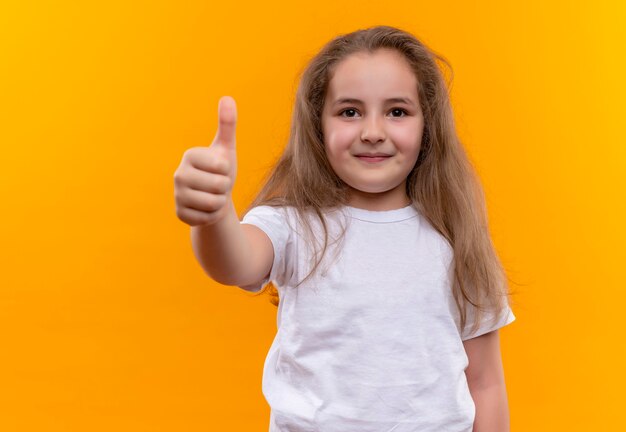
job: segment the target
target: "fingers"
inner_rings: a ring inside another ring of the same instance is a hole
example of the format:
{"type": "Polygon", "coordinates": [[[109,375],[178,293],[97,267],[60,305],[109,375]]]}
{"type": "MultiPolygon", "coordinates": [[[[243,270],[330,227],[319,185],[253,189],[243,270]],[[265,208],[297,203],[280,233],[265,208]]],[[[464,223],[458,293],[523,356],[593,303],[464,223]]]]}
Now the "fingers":
{"type": "Polygon", "coordinates": [[[211,213],[219,210],[224,207],[228,198],[226,195],[220,194],[213,194],[201,191],[187,189],[184,193],[184,197],[182,200],[184,204],[183,208],[202,212],[211,213]]]}
{"type": "Polygon", "coordinates": [[[225,194],[229,192],[232,186],[232,180],[226,175],[215,174],[198,170],[192,170],[185,175],[184,186],[194,190],[218,194],[225,194]]]}
{"type": "MultiPolygon", "coordinates": [[[[205,225],[213,223],[220,219],[219,210],[225,206],[216,205],[217,210],[210,210],[206,211],[202,210],[197,210],[190,207],[176,206],[176,214],[179,219],[191,226],[205,225]]],[[[207,201],[203,201],[203,206],[205,206],[207,201]]]]}
{"type": "Polygon", "coordinates": [[[218,150],[216,153],[215,149],[203,147],[195,147],[187,151],[189,164],[194,168],[208,173],[212,173],[226,175],[230,174],[231,164],[227,158],[222,156],[218,150]]]}
{"type": "Polygon", "coordinates": [[[218,109],[218,129],[214,140],[213,145],[217,144],[231,149],[235,149],[237,112],[235,100],[229,96],[224,96],[219,100],[218,109]]]}

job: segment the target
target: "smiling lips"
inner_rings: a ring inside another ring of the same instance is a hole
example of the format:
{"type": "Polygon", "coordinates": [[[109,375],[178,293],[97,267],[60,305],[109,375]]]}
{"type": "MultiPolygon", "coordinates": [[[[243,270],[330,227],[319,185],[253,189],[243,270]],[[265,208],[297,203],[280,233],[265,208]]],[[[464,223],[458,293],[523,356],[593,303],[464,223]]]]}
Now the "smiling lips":
{"type": "Polygon", "coordinates": [[[362,154],[357,154],[356,157],[361,160],[370,163],[375,163],[383,161],[391,157],[391,155],[382,153],[360,153],[362,154]]]}

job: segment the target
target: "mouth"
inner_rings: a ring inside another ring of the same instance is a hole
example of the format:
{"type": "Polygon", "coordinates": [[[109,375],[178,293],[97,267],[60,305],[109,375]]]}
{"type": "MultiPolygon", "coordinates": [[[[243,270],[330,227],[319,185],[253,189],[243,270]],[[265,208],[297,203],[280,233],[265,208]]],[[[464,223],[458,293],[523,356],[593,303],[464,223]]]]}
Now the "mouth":
{"type": "Polygon", "coordinates": [[[380,153],[371,154],[367,154],[363,153],[365,154],[359,154],[355,155],[357,158],[365,162],[372,163],[376,163],[384,161],[391,157],[391,155],[380,153]]]}

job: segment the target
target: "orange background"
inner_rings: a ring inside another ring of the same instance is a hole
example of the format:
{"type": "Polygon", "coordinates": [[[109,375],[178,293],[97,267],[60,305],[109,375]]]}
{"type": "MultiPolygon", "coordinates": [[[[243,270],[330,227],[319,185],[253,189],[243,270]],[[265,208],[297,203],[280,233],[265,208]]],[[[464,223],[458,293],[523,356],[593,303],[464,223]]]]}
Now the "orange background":
{"type": "Polygon", "coordinates": [[[282,2],[117,1],[93,3],[66,0],[59,2],[4,1],[0,7],[0,116],[2,221],[0,231],[0,431],[265,431],[270,412],[261,392],[262,365],[276,330],[276,310],[265,295],[254,297],[240,289],[213,283],[192,256],[189,227],[175,217],[173,175],[186,148],[211,143],[217,127],[217,102],[222,95],[232,95],[238,103],[238,176],[233,195],[240,213],[251,200],[261,178],[286,142],[297,77],[308,59],[333,35],[383,23],[409,30],[450,60],[455,72],[451,96],[460,133],[479,172],[486,192],[493,238],[517,295],[513,306],[518,320],[500,331],[513,431],[609,431],[626,429],[623,413],[626,354],[624,315],[624,275],[626,152],[623,128],[626,70],[624,57],[626,10],[623,2],[526,1],[522,2],[479,1],[427,2],[414,0],[341,2],[322,0],[306,4],[282,2]]]}

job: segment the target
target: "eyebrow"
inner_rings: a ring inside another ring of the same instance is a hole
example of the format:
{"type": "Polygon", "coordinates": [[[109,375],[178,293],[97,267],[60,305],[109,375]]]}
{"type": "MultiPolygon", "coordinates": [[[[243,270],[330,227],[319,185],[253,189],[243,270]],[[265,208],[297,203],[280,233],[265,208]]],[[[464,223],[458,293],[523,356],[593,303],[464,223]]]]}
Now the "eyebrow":
{"type": "MultiPolygon", "coordinates": [[[[392,98],[386,99],[386,101],[384,102],[403,103],[409,105],[413,105],[414,107],[415,103],[412,100],[408,98],[403,98],[397,97],[396,98],[392,98]]],[[[353,98],[340,98],[334,102],[334,105],[338,105],[344,103],[352,103],[361,104],[364,102],[360,100],[353,98]]]]}

